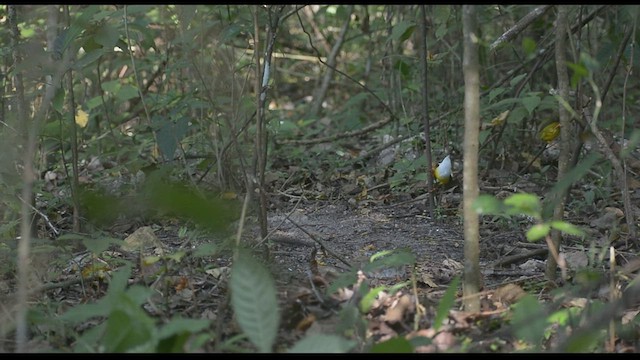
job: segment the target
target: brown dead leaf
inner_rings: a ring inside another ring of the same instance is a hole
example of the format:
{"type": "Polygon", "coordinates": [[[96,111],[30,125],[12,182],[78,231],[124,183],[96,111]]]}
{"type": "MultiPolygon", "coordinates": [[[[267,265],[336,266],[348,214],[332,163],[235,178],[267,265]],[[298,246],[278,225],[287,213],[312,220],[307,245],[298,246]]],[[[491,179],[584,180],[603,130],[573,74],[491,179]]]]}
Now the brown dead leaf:
{"type": "Polygon", "coordinates": [[[492,299],[499,302],[506,304],[512,304],[516,302],[526,295],[526,292],[519,286],[515,284],[508,284],[499,288],[494,291],[492,299]]]}
{"type": "Polygon", "coordinates": [[[622,325],[625,325],[629,323],[635,319],[640,313],[640,310],[634,310],[630,311],[626,311],[623,315],[621,321],[622,325]]]}
{"type": "Polygon", "coordinates": [[[316,321],[316,316],[312,313],[305,317],[299,322],[298,323],[295,328],[299,331],[304,332],[316,321]]]}
{"type": "Polygon", "coordinates": [[[406,311],[412,307],[413,303],[411,296],[405,294],[402,296],[388,308],[386,313],[383,319],[388,323],[393,324],[401,321],[406,311]]]}
{"type": "Polygon", "coordinates": [[[451,332],[447,331],[442,331],[437,334],[433,328],[424,329],[408,334],[406,338],[410,340],[411,339],[417,337],[424,337],[432,339],[432,344],[424,346],[419,346],[415,348],[415,353],[431,353],[449,350],[455,345],[456,341],[455,336],[451,332]]]}
{"type": "Polygon", "coordinates": [[[432,288],[437,288],[438,286],[434,281],[432,275],[428,273],[421,273],[419,281],[421,282],[432,288]]]}
{"type": "Polygon", "coordinates": [[[563,304],[564,306],[568,307],[585,308],[588,302],[588,299],[584,298],[573,298],[563,304]]]}
{"type": "Polygon", "coordinates": [[[159,247],[162,245],[156,236],[152,228],[148,226],[143,227],[139,228],[125,239],[124,244],[120,247],[125,251],[132,252],[148,246],[152,246],[159,247]]]}

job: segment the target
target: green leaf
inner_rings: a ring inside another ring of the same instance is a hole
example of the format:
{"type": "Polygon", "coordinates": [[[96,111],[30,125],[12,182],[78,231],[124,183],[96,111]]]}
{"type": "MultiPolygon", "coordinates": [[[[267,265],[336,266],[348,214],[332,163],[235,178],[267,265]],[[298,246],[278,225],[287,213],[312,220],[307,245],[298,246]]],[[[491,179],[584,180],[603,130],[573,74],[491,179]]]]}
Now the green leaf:
{"type": "Polygon", "coordinates": [[[536,42],[533,38],[529,37],[524,37],[522,41],[522,47],[524,51],[527,56],[534,54],[535,51],[537,46],[536,42]]]}
{"type": "Polygon", "coordinates": [[[530,96],[521,99],[523,105],[527,110],[530,116],[533,112],[540,103],[541,102],[541,98],[537,96],[530,96]]]}
{"type": "Polygon", "coordinates": [[[165,159],[170,160],[174,159],[174,154],[179,144],[183,139],[189,128],[189,117],[183,116],[176,120],[175,122],[169,119],[166,119],[158,116],[153,118],[153,123],[159,123],[160,127],[156,132],[156,135],[159,149],[165,159]]]}
{"type": "Polygon", "coordinates": [[[575,88],[580,80],[588,76],[588,71],[586,67],[581,64],[577,64],[568,62],[567,65],[573,72],[571,78],[571,88],[575,88]]]}
{"type": "Polygon", "coordinates": [[[370,353],[413,353],[414,348],[411,342],[403,337],[397,337],[375,344],[371,349],[370,353]]]}
{"type": "Polygon", "coordinates": [[[564,233],[580,237],[586,236],[583,230],[576,226],[570,223],[562,221],[551,221],[551,224],[550,222],[551,227],[564,233]]]}
{"type": "Polygon", "coordinates": [[[280,319],[274,282],[267,269],[259,262],[246,253],[240,252],[237,259],[234,263],[231,272],[230,286],[231,292],[231,303],[238,322],[243,331],[247,334],[251,342],[262,352],[270,352],[276,337],[280,319]]]}
{"type": "Polygon", "coordinates": [[[510,82],[510,86],[514,87],[515,86],[524,78],[527,76],[527,73],[526,73],[515,76],[510,82]]]}
{"type": "Polygon", "coordinates": [[[107,316],[110,309],[105,307],[100,303],[93,303],[91,304],[83,304],[75,306],[70,309],[62,315],[60,316],[60,320],[67,321],[72,324],[77,324],[85,321],[91,318],[101,316],[107,316]]]}
{"type": "Polygon", "coordinates": [[[414,22],[405,20],[398,23],[393,27],[392,33],[390,38],[394,41],[404,41],[408,39],[411,35],[416,26],[414,22]]]}
{"type": "Polygon", "coordinates": [[[370,271],[386,267],[395,267],[413,264],[415,261],[415,256],[409,250],[405,249],[398,249],[392,250],[383,251],[373,255],[371,258],[370,263],[366,264],[363,270],[370,271]]]}
{"type": "Polygon", "coordinates": [[[366,313],[370,310],[373,303],[377,297],[380,292],[384,291],[387,287],[383,285],[384,286],[379,286],[371,290],[365,294],[360,302],[360,310],[362,313],[366,313]]]}
{"type": "Polygon", "coordinates": [[[291,353],[345,353],[351,350],[356,345],[355,341],[349,340],[333,335],[316,334],[316,335],[307,336],[295,344],[288,352],[291,353]]]}
{"type": "Polygon", "coordinates": [[[192,221],[208,231],[219,232],[223,230],[234,221],[238,213],[235,201],[224,200],[216,193],[204,191],[195,191],[185,185],[178,183],[170,184],[165,180],[167,168],[161,168],[150,173],[146,178],[144,191],[141,196],[150,207],[167,214],[192,221]]]}
{"type": "Polygon", "coordinates": [[[122,239],[113,238],[101,236],[96,238],[84,237],[82,238],[82,242],[86,249],[90,251],[94,254],[99,254],[108,249],[109,246],[113,244],[116,245],[122,245],[122,239]]]}
{"type": "Polygon", "coordinates": [[[116,79],[116,80],[109,81],[107,82],[103,82],[101,85],[102,90],[109,93],[113,94],[117,93],[121,86],[120,82],[121,81],[116,79]]]}
{"type": "Polygon", "coordinates": [[[433,323],[433,327],[436,332],[442,325],[444,320],[448,315],[450,310],[453,306],[455,302],[455,296],[458,290],[460,280],[460,276],[456,276],[451,282],[448,288],[439,303],[433,323]]]}
{"type": "Polygon", "coordinates": [[[566,347],[561,351],[571,353],[581,352],[579,353],[589,352],[593,350],[602,340],[605,336],[606,332],[596,329],[591,329],[576,335],[572,335],[566,343],[566,347]]]}
{"type": "Polygon", "coordinates": [[[473,204],[473,208],[478,214],[483,215],[499,215],[504,213],[504,207],[502,202],[491,195],[485,194],[480,194],[476,199],[473,204]]]}
{"type": "Polygon", "coordinates": [[[356,281],[357,277],[357,269],[352,269],[348,272],[342,273],[331,283],[326,292],[328,294],[332,294],[336,291],[341,288],[346,287],[353,285],[356,281]]]}
{"type": "Polygon", "coordinates": [[[544,335],[544,331],[547,326],[547,317],[541,304],[532,296],[527,294],[513,306],[513,312],[512,327],[517,338],[538,346],[544,335]]]}
{"type": "Polygon", "coordinates": [[[102,45],[106,51],[113,51],[113,49],[120,38],[119,30],[109,24],[105,24],[100,26],[94,36],[95,43],[102,45]]]}
{"type": "Polygon", "coordinates": [[[56,93],[54,98],[52,101],[52,108],[56,111],[61,114],[63,113],[64,106],[65,94],[64,88],[60,88],[56,93]]]}
{"type": "Polygon", "coordinates": [[[188,351],[188,349],[185,349],[185,345],[191,336],[208,328],[210,321],[205,319],[189,319],[183,318],[178,315],[172,318],[171,321],[164,325],[160,330],[157,337],[160,339],[157,350],[160,352],[171,352],[176,353],[188,351]]]}
{"type": "Polygon", "coordinates": [[[551,217],[554,208],[557,202],[558,202],[562,199],[562,195],[572,184],[580,179],[589,172],[591,168],[602,156],[597,152],[593,152],[573,168],[561,179],[553,187],[545,196],[542,212],[542,218],[547,219],[551,217]]]}
{"type": "Polygon", "coordinates": [[[531,242],[536,241],[544,237],[549,234],[551,227],[549,224],[545,223],[541,224],[536,224],[531,227],[527,232],[526,234],[527,240],[531,242]]]}
{"type": "Polygon", "coordinates": [[[518,214],[522,214],[534,217],[534,218],[539,219],[541,210],[541,203],[537,196],[533,194],[523,193],[519,193],[508,196],[504,201],[504,204],[508,207],[507,214],[511,215],[518,214]]]}
{"type": "Polygon", "coordinates": [[[505,92],[506,89],[502,87],[498,87],[490,91],[489,96],[489,101],[487,102],[491,103],[494,99],[500,95],[505,92]]]}
{"type": "Polygon", "coordinates": [[[121,309],[117,309],[110,312],[107,321],[103,342],[106,352],[133,352],[152,351],[155,347],[156,340],[155,335],[156,328],[153,320],[141,309],[132,303],[127,302],[126,296],[122,296],[120,305],[121,309]]]}
{"type": "Polygon", "coordinates": [[[126,101],[133,98],[138,97],[139,95],[137,87],[134,86],[129,84],[125,84],[115,94],[118,99],[122,101],[126,101]]]}
{"type": "Polygon", "coordinates": [[[211,321],[204,319],[193,319],[183,318],[178,315],[171,319],[171,321],[164,325],[160,330],[158,336],[161,338],[165,338],[177,334],[184,332],[195,333],[206,329],[209,325],[211,321]]]}
{"type": "Polygon", "coordinates": [[[73,64],[72,68],[78,70],[80,70],[91,64],[97,60],[105,53],[104,49],[97,49],[91,51],[87,53],[81,58],[73,64]]]}

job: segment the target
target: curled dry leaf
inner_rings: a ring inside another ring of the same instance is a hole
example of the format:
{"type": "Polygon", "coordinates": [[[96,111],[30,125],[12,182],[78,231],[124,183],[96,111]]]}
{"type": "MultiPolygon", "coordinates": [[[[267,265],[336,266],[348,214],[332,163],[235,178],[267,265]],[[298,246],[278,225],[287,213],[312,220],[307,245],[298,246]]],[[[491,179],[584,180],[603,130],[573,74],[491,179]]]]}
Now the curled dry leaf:
{"type": "Polygon", "coordinates": [[[508,284],[495,290],[492,299],[499,302],[506,304],[512,304],[516,302],[526,295],[526,292],[519,286],[515,284],[508,284]]]}
{"type": "Polygon", "coordinates": [[[413,302],[411,296],[404,294],[395,302],[389,307],[383,319],[388,323],[393,324],[401,321],[406,311],[413,306],[413,302]]]}

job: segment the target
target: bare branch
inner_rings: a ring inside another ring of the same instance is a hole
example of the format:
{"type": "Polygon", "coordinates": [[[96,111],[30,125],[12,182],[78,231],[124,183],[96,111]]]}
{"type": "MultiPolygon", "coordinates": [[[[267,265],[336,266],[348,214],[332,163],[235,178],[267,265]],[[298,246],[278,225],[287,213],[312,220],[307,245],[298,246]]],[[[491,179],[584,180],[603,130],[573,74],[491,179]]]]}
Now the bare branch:
{"type": "Polygon", "coordinates": [[[490,45],[490,51],[492,52],[496,50],[502,44],[511,40],[521,32],[534,21],[540,17],[544,14],[550,9],[552,5],[544,5],[534,9],[518,21],[514,26],[509,29],[502,35],[497,39],[490,45]]]}

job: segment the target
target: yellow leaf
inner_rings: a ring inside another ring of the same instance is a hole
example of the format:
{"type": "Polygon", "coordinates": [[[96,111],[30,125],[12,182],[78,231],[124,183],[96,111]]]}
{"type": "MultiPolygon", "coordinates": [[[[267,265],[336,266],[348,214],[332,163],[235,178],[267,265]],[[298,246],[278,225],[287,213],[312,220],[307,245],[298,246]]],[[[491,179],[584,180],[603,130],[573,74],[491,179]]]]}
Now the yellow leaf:
{"type": "Polygon", "coordinates": [[[80,126],[81,128],[85,128],[88,123],[88,119],[89,119],[88,113],[81,109],[79,109],[76,114],[75,119],[76,124],[80,126]]]}
{"type": "Polygon", "coordinates": [[[234,200],[238,198],[238,194],[234,192],[230,191],[226,192],[224,192],[221,194],[221,198],[227,200],[234,200]]]}
{"type": "Polygon", "coordinates": [[[501,113],[493,119],[491,121],[491,125],[493,126],[497,126],[502,125],[509,114],[510,112],[511,111],[507,110],[501,113]]]}

